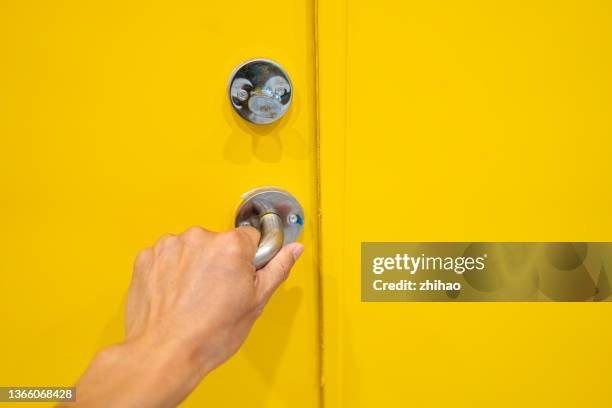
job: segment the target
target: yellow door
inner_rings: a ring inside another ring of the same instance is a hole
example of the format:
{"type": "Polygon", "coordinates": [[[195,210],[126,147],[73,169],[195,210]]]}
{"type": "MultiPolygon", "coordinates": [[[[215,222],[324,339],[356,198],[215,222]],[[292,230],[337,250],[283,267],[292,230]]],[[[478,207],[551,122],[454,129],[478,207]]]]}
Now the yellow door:
{"type": "Polygon", "coordinates": [[[289,281],[274,298],[243,349],[230,362],[209,376],[186,402],[184,406],[235,407],[315,407],[318,403],[318,319],[316,259],[315,94],[313,1],[267,1],[264,8],[254,7],[252,1],[39,1],[7,0],[0,2],[0,222],[1,230],[0,283],[0,386],[72,385],[99,348],[122,339],[123,308],[134,257],[140,249],[152,245],[161,233],[178,233],[195,224],[214,230],[231,228],[241,195],[254,187],[273,185],[287,189],[299,199],[305,211],[306,223],[302,238],[307,250],[289,281]],[[256,57],[274,59],[290,74],[294,90],[292,106],[278,123],[263,127],[250,125],[233,112],[227,96],[228,77],[239,63],[256,57]]]}
{"type": "Polygon", "coordinates": [[[351,0],[254,3],[250,1],[217,2],[11,1],[0,3],[0,165],[1,287],[0,385],[71,385],[99,348],[122,339],[123,306],[135,254],[165,232],[179,232],[194,224],[218,230],[231,228],[241,194],[257,186],[277,185],[295,194],[305,209],[306,223],[302,240],[308,248],[288,281],[276,295],[239,354],[207,378],[184,406],[275,407],[582,407],[610,405],[612,308],[609,304],[464,303],[362,303],[360,299],[360,243],[364,241],[610,241],[612,196],[610,153],[612,149],[612,9],[605,2],[570,0],[561,2],[453,1],[416,2],[351,0]],[[227,97],[228,76],[239,63],[257,57],[275,59],[290,75],[294,89],[292,108],[278,123],[262,127],[249,124],[233,112],[227,97]]]}
{"type": "Polygon", "coordinates": [[[608,407],[612,398],[612,303],[362,303],[360,299],[360,243],[364,241],[428,242],[433,241],[610,241],[612,228],[612,163],[612,4],[592,0],[544,1],[399,1],[341,0],[337,2],[319,2],[318,19],[322,234],[323,342],[323,396],[327,407],[608,407]]]}

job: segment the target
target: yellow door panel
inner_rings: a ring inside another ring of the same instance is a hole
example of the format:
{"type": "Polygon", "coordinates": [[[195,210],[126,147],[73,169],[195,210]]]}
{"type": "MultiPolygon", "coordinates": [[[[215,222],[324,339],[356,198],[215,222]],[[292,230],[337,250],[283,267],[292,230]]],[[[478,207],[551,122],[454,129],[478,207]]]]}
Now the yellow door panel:
{"type": "Polygon", "coordinates": [[[612,228],[612,165],[609,159],[612,143],[612,5],[597,1],[435,1],[417,2],[350,0],[338,2],[320,2],[318,18],[321,174],[324,402],[331,407],[576,407],[607,406],[612,399],[612,375],[608,367],[612,357],[612,304],[464,303],[361,303],[360,298],[360,242],[365,241],[610,241],[612,228]]]}
{"type": "Polygon", "coordinates": [[[318,318],[316,260],[315,96],[313,6],[311,0],[266,2],[270,15],[254,8],[252,1],[212,2],[190,1],[18,1],[0,3],[0,162],[1,288],[0,385],[70,385],[77,379],[97,349],[122,339],[123,307],[135,254],[166,232],[178,233],[195,224],[215,230],[230,229],[241,194],[255,187],[272,184],[287,189],[299,199],[305,210],[306,223],[302,239],[307,249],[294,273],[270,304],[243,349],[229,363],[210,375],[184,406],[313,407],[318,406],[318,318]],[[261,127],[248,124],[232,111],[227,95],[228,76],[239,63],[255,57],[269,58],[281,64],[293,80],[294,96],[290,110],[277,124],[261,127]]]}

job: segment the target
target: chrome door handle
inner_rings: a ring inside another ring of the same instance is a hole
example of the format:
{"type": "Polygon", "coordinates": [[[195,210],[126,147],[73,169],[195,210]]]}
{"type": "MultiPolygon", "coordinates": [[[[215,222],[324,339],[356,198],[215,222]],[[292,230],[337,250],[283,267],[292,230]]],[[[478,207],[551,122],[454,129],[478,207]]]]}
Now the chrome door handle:
{"type": "Polygon", "coordinates": [[[263,59],[255,59],[243,63],[234,70],[230,78],[229,89],[230,101],[235,111],[244,119],[255,124],[268,124],[274,122],[284,115],[291,103],[292,97],[292,86],[288,75],[279,65],[272,61],[263,59]]]}
{"type": "Polygon", "coordinates": [[[261,233],[261,238],[253,262],[254,266],[259,269],[266,265],[280,250],[283,245],[297,241],[302,231],[304,223],[304,217],[302,208],[298,201],[287,191],[274,187],[263,187],[248,192],[243,195],[243,200],[237,211],[235,222],[236,227],[243,226],[251,226],[257,228],[261,233]]]}
{"type": "Polygon", "coordinates": [[[277,254],[276,253],[283,247],[284,237],[282,222],[279,216],[273,213],[265,213],[260,219],[260,224],[261,238],[253,262],[254,266],[258,269],[262,267],[277,254]]]}

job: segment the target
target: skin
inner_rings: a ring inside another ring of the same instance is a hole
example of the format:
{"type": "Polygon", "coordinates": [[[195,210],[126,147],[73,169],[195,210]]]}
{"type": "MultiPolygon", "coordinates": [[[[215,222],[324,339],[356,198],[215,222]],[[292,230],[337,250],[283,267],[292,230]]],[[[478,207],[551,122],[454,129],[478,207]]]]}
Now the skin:
{"type": "Polygon", "coordinates": [[[193,227],[178,236],[166,235],[161,237],[153,247],[142,250],[135,260],[133,276],[127,299],[125,322],[125,341],[99,351],[77,384],[77,401],[60,407],[139,407],[174,407],[187,397],[207,374],[231,357],[242,345],[254,323],[277,288],[288,276],[294,263],[303,251],[303,245],[296,243],[287,245],[263,268],[256,271],[252,264],[260,236],[256,228],[244,227],[218,234],[198,227],[193,227]]]}

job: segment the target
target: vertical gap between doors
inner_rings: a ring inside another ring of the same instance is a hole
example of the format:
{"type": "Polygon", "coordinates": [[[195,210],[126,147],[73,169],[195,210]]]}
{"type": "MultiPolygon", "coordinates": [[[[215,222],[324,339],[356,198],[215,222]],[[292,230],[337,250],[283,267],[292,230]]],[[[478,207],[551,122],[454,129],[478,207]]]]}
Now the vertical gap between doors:
{"type": "Polygon", "coordinates": [[[315,138],[315,179],[317,238],[316,259],[317,289],[317,309],[318,313],[317,320],[318,349],[317,374],[318,393],[319,407],[324,408],[324,398],[323,355],[324,351],[323,314],[323,296],[322,259],[322,234],[321,193],[320,126],[319,97],[319,60],[318,15],[318,0],[313,0],[313,43],[314,47],[313,51],[314,63],[314,86],[315,138]]]}

